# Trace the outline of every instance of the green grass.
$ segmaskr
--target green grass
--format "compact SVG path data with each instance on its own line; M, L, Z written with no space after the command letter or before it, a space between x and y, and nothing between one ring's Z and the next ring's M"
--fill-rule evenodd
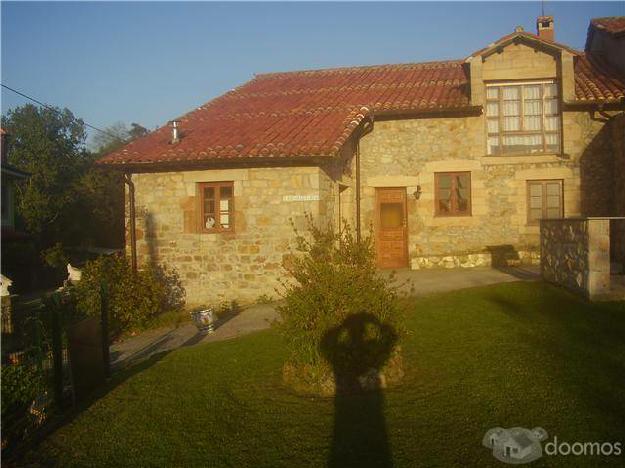
M384 414L389 444L395 466L501 466L481 444L482 435L491 427L542 427L561 441L622 441L625 434L625 308L623 304L590 305L559 289L540 283L511 283L409 300L408 326L410 333L403 344L406 375L401 385L384 393ZM352 397L341 410L354 418L342 421L338 439L333 441L334 401L330 398L298 396L282 385L280 368L286 351L278 335L271 330L236 340L203 345L173 352L119 377L106 394L43 442L31 457L55 461L62 466L325 466L334 441L345 447L352 442L360 448L341 466L381 466L376 447L386 441L371 410L372 396ZM623 466L625 455L618 457L545 457L531 466L597 466L605 463Z

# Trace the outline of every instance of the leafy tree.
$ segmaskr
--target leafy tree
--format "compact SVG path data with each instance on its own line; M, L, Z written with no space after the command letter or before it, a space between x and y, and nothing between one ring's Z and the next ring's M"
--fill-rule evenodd
M112 152L131 141L135 139L148 134L149 132L146 128L134 122L130 124L130 129L124 122L118 122L108 127L107 127L103 133L98 133L93 136L92 144L95 149L95 154L102 155Z
M27 181L18 188L18 212L25 222L28 231L36 237L42 245L50 245L56 240L67 240L66 229L69 223L76 223L77 219L72 209L75 205L75 183L91 162L85 147L86 132L84 122L76 117L67 109L54 109L42 108L28 104L9 111L2 121L2 127L7 130L11 138L7 156L9 163L31 174Z
M147 129L134 122L130 127L123 123L118 123L94 136L95 151L88 151L86 144L86 131L84 122L73 115L69 109L43 108L28 104L9 111L2 119L2 126L10 135L8 162L32 175L17 191L17 213L24 221L28 232L33 235L40 250L60 242L66 246L92 245L118 247L123 246L124 224L124 197L122 174L102 169L94 164L99 157L120 147L133 139L148 133Z

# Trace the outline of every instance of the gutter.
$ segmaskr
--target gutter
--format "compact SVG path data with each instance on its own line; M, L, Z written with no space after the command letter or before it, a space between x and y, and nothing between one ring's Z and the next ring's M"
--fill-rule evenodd
M132 181L132 174L126 172L124 175L124 182L128 185L129 199L130 234L131 244L131 265L132 271L135 275L137 271L137 255L136 232L136 224L135 201L135 187Z
M357 138L356 143L356 153L355 157L356 167L356 234L357 242L360 243L362 237L361 230L361 175L360 152L360 139L373 131L374 123L374 119L373 114L368 114L362 122L362 129Z

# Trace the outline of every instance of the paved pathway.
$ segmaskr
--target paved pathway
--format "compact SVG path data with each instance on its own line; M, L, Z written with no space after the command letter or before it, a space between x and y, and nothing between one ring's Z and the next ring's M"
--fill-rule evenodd
M273 304L250 306L230 319L218 324L214 333L204 336L197 333L197 329L190 321L175 328L163 328L150 331L111 345L111 359L113 368L117 369L137 363L155 354L187 346L235 338L252 332L269 328L271 322L278 317ZM538 269L533 267L499 269L483 268L439 270L400 270L395 274L403 291L415 296L485 285L523 280L539 280Z

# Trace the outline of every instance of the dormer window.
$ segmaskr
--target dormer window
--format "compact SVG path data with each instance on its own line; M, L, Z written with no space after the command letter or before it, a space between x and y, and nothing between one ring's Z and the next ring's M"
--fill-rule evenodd
M560 153L560 117L558 105L558 88L556 83L552 81L539 81L541 82L511 83L503 83L487 84L486 91L486 109L488 140L488 155L512 155L544 153Z

